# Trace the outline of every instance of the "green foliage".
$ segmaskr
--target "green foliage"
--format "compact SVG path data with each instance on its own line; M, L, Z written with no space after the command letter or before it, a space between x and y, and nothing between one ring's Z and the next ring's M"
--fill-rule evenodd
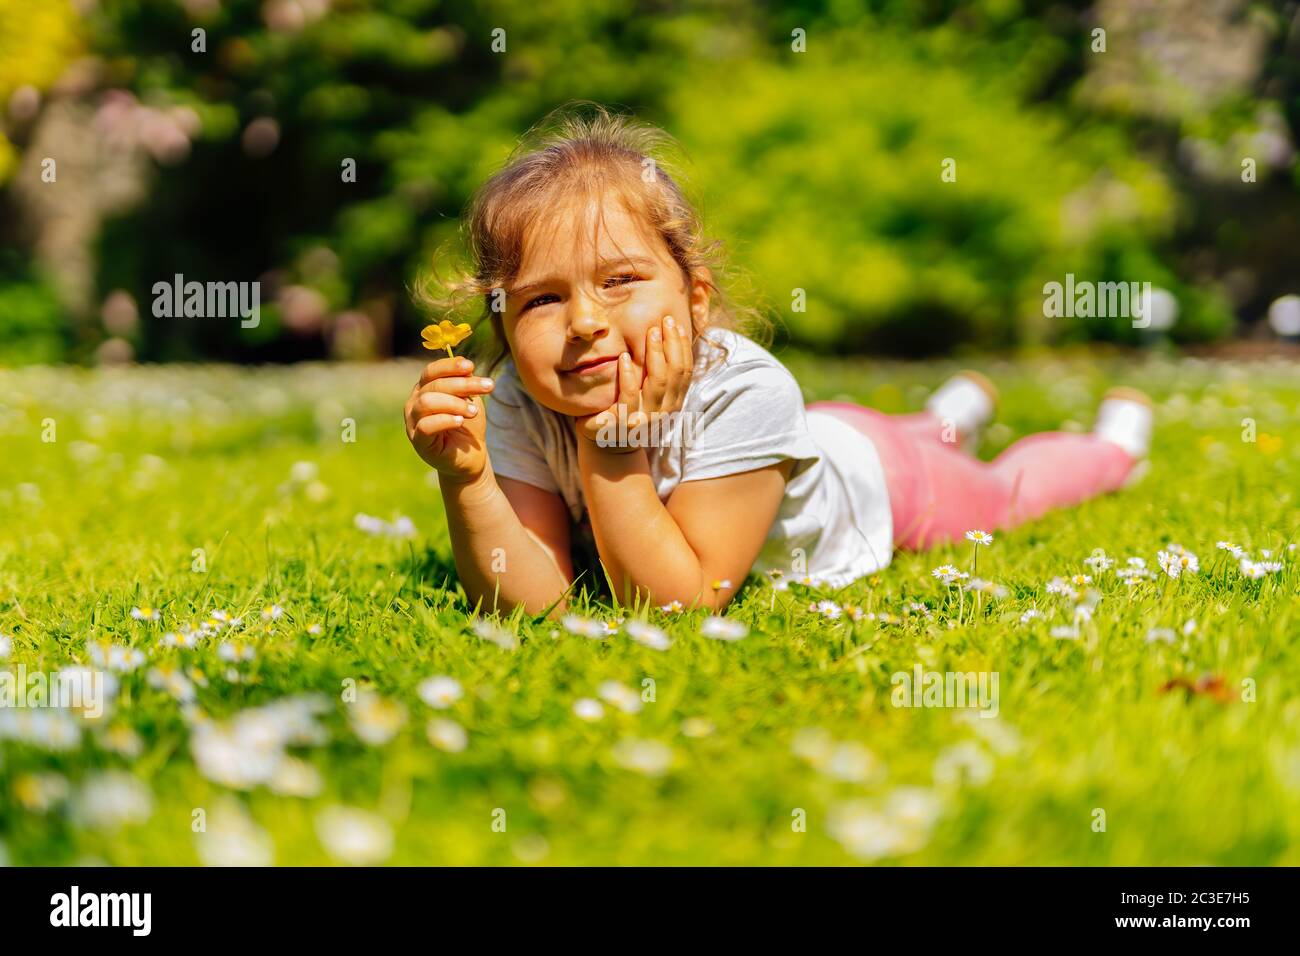
M22 268L13 255L0 256L0 365L15 365L56 362L64 357L66 341L62 309L52 289Z
M946 65L933 52L938 43L888 33L861 31L818 40L833 47L821 56L791 54L786 62L730 64L691 78L666 108L712 195L722 233L744 237L740 258L751 268L796 341L829 350L937 351L965 341L988 345L1077 337L1132 339L1131 324L1115 322L1045 327L1042 286L1071 272L1096 282L1139 276L1159 286L1177 281L1153 253L1151 243L1171 233L1176 197L1158 170L1134 158L1119 134L1096 126L1072 128L1068 118L1045 108L1027 109L1016 99L1015 82L990 63L975 72ZM1222 332L1229 318L1224 308L1197 304L1187 328L1203 335ZM790 312L795 288L807 293L807 315ZM942 180L943 164L951 158L952 182ZM846 63L870 66L847 71Z
M329 355L339 315L366 313L378 354L412 352L423 321L406 290L439 249L455 248L457 219L474 189L504 160L522 132L556 106L578 98L624 107L664 127L685 145L715 233L735 246L734 264L750 275L793 342L824 351L882 349L905 353L1089 339L1135 341L1125 322L1050 322L1043 317L1042 286L1071 272L1090 281L1149 281L1174 293L1182 306L1176 341L1222 336L1233 324L1230 303L1186 253L1187 228L1226 257L1267 263L1250 306L1258 310L1289 281L1273 247L1289 248L1285 232L1254 230L1275 206L1280 186L1241 220L1181 180L1172 156L1129 115L1090 106L1078 94L1087 69L1087 21L1050 2L983 0L750 3L728 0L706 6L575 0L544 4L366 0L332 3L323 18L280 19L297 6L238 0L189 14L184 5L109 0L95 6L80 28L103 66L102 87L129 91L151 108L192 110L199 123L188 156L156 168L144 203L105 225L96 248L99 295L126 289L142 304L143 329L133 344L140 358L287 359ZM268 280L268 292L298 284L318 290L328 305L323 320L306 330L286 323L252 333L232 325L180 326L148 316L148 289L177 272L203 280ZM74 32L52 3L33 42L0 71L0 97L19 80L47 88L76 47ZM1219 138L1250 129L1262 99L1245 93L1183 123L1186 134ZM251 123L270 119L276 131L268 153L244 142ZM190 30L206 30L207 52L192 51ZM940 163L956 159L956 182L940 181ZM16 159L0 140L0 180ZM809 296L806 313L790 309L796 287ZM45 5L3 4L8 18ZM356 182L341 177L344 160L356 160ZM1282 49L1271 70L1290 70Z

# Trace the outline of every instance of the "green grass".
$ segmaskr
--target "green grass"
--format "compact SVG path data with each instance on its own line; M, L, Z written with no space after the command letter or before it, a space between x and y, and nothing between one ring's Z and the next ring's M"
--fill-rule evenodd
M437 486L404 441L399 412L416 366L0 371L0 633L13 637L8 667L47 672L89 659L86 642L101 639L143 650L148 662L121 679L111 712L68 750L46 750L12 722L0 749L0 852L13 863L189 864L218 851L270 845L277 864L331 863L316 822L331 804L362 807L394 830L391 862L405 864L845 864L867 859L915 864L1300 864L1300 615L1296 501L1300 380L1291 366L1076 357L981 364L1003 388L1002 425L988 436L986 456L1025 432L1087 422L1104 387L1123 382L1147 387L1162 409L1150 475L1138 487L998 536L980 555L979 574L1009 589L1003 600L950 591L928 573L943 561L970 568L969 547L898 556L888 569L837 594L753 584L727 612L752 628L735 644L700 636L702 614L648 615L675 639L663 653L618 635L601 642L570 634L551 621L512 620L520 646L508 650L475 636L463 596L456 590ZM200 724L302 692L322 694L321 739L289 751L319 772L319 792L305 797L221 785L199 771L190 748ZM954 366L835 363L785 356L812 399L848 397L896 412L914 408ZM1051 636L1069 617L1067 599L1044 590L1052 576L1078 574L1094 549L1147 560L1172 541L1200 555L1200 574L1127 586L1110 571L1094 576L1102 599L1076 641ZM989 721L948 709L892 707L891 673L925 669L998 672L1000 716ZM192 650L157 647L162 634L219 609L246 616L241 638L257 659L231 665L211 637ZM386 745L359 740L342 694L355 684L405 708L406 723ZM655 696L634 714L607 705L602 721L583 722L571 707L610 679ZM807 608L822 597L897 616L910 601L932 609L898 623L830 621ZM206 680L188 712L146 675L167 663L200 669ZM150 793L135 820L115 821L103 771L126 771ZM1284 571L1248 581L1214 542L1223 539L1282 557ZM672 761L658 777L624 767L625 740L661 741ZM410 541L368 536L353 526L356 513L411 517L419 533ZM430 709L416 687L436 673L457 678L465 695L444 712ZM458 722L469 736L462 753L436 749L424 729L434 715ZM1168 679L1221 674L1226 696L1158 691ZM904 794L933 824L900 822L893 808ZM316 464L319 486L289 480L298 461ZM138 753L110 746L124 727L138 734ZM161 623L133 621L132 607L159 607ZM259 612L273 602L286 611L267 631ZM1174 628L1174 643L1146 641L1151 628ZM1020 616L1035 605L1052 616L1021 625ZM340 440L342 419L355 419L356 442ZM1243 442L1243 418L1255 419L1258 441ZM192 825L199 808L207 815L202 844ZM1105 810L1105 832L1094 831L1095 809ZM207 572L191 569L201 547Z

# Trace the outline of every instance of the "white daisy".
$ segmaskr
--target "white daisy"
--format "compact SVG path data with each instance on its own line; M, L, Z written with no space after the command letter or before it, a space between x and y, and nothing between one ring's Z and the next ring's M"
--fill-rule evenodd
M218 647L217 651L218 655L222 660L233 663L252 661L256 658L256 652L254 648L248 645L224 640Z
M992 760L984 750L974 742L966 741L951 746L942 751L936 759L933 769L935 782L945 786L964 783L980 787L991 779L994 769Z
M651 740L625 739L616 744L612 752L613 758L618 765L626 769L649 776L662 776L670 769L674 755L671 747L659 741Z
M1115 561L1109 557L1104 552L1100 551L1085 559L1084 564L1095 573L1101 573L1109 569L1114 565Z
M1263 578L1267 573L1266 569L1259 563L1255 562L1248 558L1242 558L1240 562L1240 569L1243 576L1251 580L1258 580Z
M277 795L309 799L319 795L323 788L323 779L320 773L313 765L302 759L285 756L278 763L268 783L269 788Z
M701 623L701 634L710 638L727 641L737 641L746 637L749 632L748 626L742 622L731 618L715 615L710 615Z
M447 676L435 676L428 678L421 682L418 688L418 693L422 700L430 706L436 709L446 709L452 706L463 697L462 685L455 679Z
M121 725L106 729L99 736L99 744L104 750L116 753L130 760L138 758L144 749L144 742L140 735L129 727Z
M128 772L117 770L95 772L86 777L72 801L71 811L74 822L84 828L115 830L124 825L145 823L152 815L154 802L152 793L146 784Z
M155 622L160 620L161 615L159 610L147 606L145 607L132 607L130 614L134 620Z
M836 602L829 600L824 600L809 605L809 609L816 612L829 619L834 620L838 619L842 613L842 609Z
M937 567L932 570L931 574L945 584L949 585L953 583L969 577L967 573L961 571L954 566L949 564L945 564Z
M203 634L199 630L186 626L179 632L167 632L160 641L160 646L191 649L197 646Z
M1182 573L1197 574L1199 569L1199 563L1195 554L1187 551L1178 545L1171 545L1169 549L1158 552L1157 561L1162 570L1171 578L1178 578Z
M584 697L574 701L572 708L575 715L581 719L590 722L602 719L605 714L604 706L599 700Z
M849 741L836 744L824 761L816 769L832 779L853 783L864 783L879 776L883 769L882 763L872 751L860 743Z
M703 717L691 717L683 720L680 726L681 733L685 736L691 738L703 738L712 734L716 728L713 722Z
M356 701L348 707L348 716L353 730L362 741L373 746L381 746L391 741L405 725L407 718L407 708L400 702L388 699L372 691L363 690L358 692Z
M147 675L149 685L168 694L177 701L183 703L193 702L197 698L197 693L193 683L177 668L170 666L160 666L150 670Z
M965 537L979 546L990 546L994 539L992 535L982 530L970 530L965 533Z
M24 773L14 780L13 791L15 796L24 809L37 813L47 813L57 804L64 802L70 793L70 788L67 778L58 773Z
M603 621L588 618L573 614L567 614L561 620L562 626L571 633L592 639L604 639L611 635Z
M460 753L466 749L468 742L468 737L464 728L459 724L450 720L435 718L429 721L426 730L427 736L431 744L439 749L449 753Z
M518 640L517 635L492 621L485 619L476 619L472 626L474 633L480 638L496 645L504 650L515 650L518 646Z
M636 691L621 682L610 680L602 683L598 689L598 696L606 702L629 714L634 714L641 711L643 704L641 697Z
M371 866L384 862L391 856L394 846L394 835L391 825L383 818L375 814L358 808L331 805L317 814L315 821L316 831L324 848L336 859L349 865Z
M91 661L95 666L121 673L133 672L145 663L145 655L139 649L113 644L107 641L95 641L87 643L87 653Z
M833 805L827 814L827 827L830 834L848 853L865 862L909 854L921 849L929 839L928 830L922 827L914 827L894 818L867 800L855 800Z
M210 867L269 867L274 861L274 844L268 832L256 823L237 801L227 799L214 807L203 830L195 835L196 849L202 865Z
M624 630L632 639L645 646L658 651L665 651L671 646L672 642L665 631L644 621L636 620L631 620L624 625Z

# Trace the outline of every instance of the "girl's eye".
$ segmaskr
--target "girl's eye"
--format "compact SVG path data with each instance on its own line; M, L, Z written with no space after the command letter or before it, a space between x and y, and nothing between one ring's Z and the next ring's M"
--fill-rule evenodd
M520 311L522 312L527 311L536 306L547 304L551 301L559 301L558 296L548 293L535 297L527 302Z
M604 283L605 287L619 286L628 284L632 282L639 281L640 277L634 274L623 274L614 276L607 278Z

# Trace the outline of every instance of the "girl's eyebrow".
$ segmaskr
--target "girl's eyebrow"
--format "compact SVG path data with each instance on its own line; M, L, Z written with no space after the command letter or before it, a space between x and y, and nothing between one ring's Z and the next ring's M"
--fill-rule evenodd
M603 271L607 270L614 266L625 265L652 267L656 265L655 260L645 256L634 255L628 256L602 259L597 264L598 270ZM515 287L508 291L507 295L512 298L526 294L536 288L557 284L562 280L558 277L552 276L541 279L531 281Z

